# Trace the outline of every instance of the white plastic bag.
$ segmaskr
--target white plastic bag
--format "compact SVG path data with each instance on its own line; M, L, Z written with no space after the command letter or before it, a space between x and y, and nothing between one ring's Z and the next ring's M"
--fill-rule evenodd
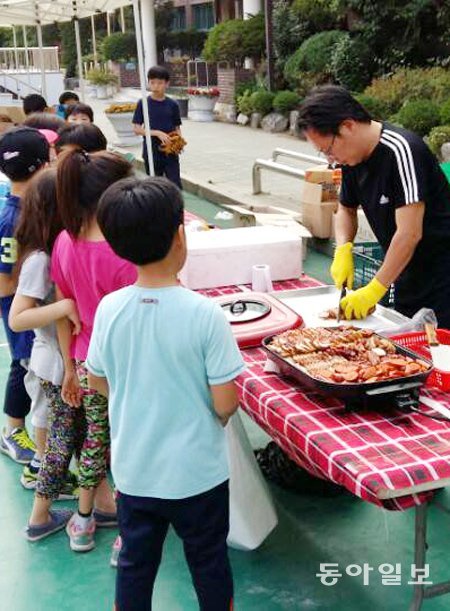
M230 529L227 542L230 547L242 550L253 550L260 546L277 524L278 520L270 492L260 470L241 420L239 414L235 413L230 419L225 429L230 470Z

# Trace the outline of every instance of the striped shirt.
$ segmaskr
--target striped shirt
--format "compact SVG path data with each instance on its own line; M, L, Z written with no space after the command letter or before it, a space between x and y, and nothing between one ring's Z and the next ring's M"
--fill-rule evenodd
M378 240L384 249L388 248L396 229L395 214L397 208L419 202L425 202L425 211L423 229L423 239L424 243L442 239L450 240L450 187L435 157L421 138L413 133L387 123L383 123L379 142L370 157L365 161L355 166L343 166L343 180L340 198L342 204L348 207L357 207L361 205Z

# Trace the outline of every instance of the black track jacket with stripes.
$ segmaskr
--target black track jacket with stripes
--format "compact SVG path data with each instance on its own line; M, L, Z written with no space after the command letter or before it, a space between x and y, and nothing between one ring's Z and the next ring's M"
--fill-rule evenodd
M344 166L342 170L343 179L340 197L341 203L348 207L362 207L373 230L382 247L386 252L396 230L395 212L397 208L420 201L426 203L423 226L423 237L416 250L412 260L396 283L396 307L401 307L406 314L410 315L423 306L441 308L441 295L446 301L446 308L450 311L450 218L450 186L436 159L422 139L414 133L387 123L383 123L379 142L369 159L355 166Z

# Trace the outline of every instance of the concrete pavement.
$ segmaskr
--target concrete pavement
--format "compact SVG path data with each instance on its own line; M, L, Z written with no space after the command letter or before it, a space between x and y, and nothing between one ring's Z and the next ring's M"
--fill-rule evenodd
M187 190L219 204L238 204L250 211L266 213L277 213L270 207L279 207L290 210L292 216L299 214L300 202L301 180L267 171L262 171L262 182L263 194L252 195L252 167L256 158L270 159L274 149L278 147L312 155L316 154L314 150L308 143L284 133L275 134L236 125L216 122L208 123L201 123L183 119L182 132L188 143L180 159L183 183ZM140 91L125 88L111 100L86 99L93 106L95 113L95 122L104 132L110 142L114 142L116 135L103 110L112 102L130 101L139 99ZM304 169L312 164L282 158L281 163ZM141 158L141 145L120 150L132 152L137 158Z

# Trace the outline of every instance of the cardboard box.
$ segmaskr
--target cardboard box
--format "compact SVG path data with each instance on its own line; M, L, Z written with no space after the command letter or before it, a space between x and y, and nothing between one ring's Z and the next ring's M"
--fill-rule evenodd
M316 185L315 193L320 193L320 199L317 201L330 201L338 198L339 189L341 181L341 173L339 169L337 170L323 165L310 168L305 171L304 187L304 191L310 189L309 185ZM320 190L316 188L320 186ZM303 201L306 201L303 196Z
M270 266L272 281L298 278L302 272L302 239L297 229L271 226L263 226L187 233L188 259L179 275L181 283L191 289L209 288L230 285L251 283L253 265L266 264Z
M314 237L325 239L329 239L333 235L334 215L337 209L338 201L334 201L317 203L303 202L301 203L302 215L302 222L311 232Z
M0 114L4 114L9 116L13 122L19 124L23 122L26 118L21 105L0 105Z

